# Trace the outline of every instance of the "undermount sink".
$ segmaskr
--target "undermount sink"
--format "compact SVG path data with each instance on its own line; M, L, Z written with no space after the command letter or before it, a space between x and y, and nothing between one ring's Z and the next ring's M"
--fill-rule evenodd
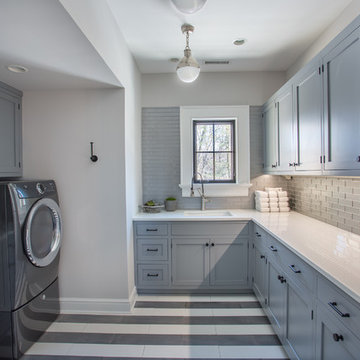
M203 211L184 211L184 216L188 216L188 217L192 216L197 217L201 216L204 217L220 217L225 216L229 217L234 215L229 211L217 211L209 210L205 210Z

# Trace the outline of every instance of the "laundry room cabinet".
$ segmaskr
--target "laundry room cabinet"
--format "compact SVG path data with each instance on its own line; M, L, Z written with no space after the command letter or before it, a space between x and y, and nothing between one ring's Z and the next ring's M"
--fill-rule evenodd
M180 221L167 223L163 222L135 222L135 249L136 281L137 290L141 292L162 291L201 291L249 289L249 222L237 222Z
M9 177L22 176L22 127L21 110L22 105L21 100L23 93L1 82L0 83L0 177L4 178Z
M264 130L264 173L284 175L337 175L360 176L360 144L358 140L360 136L360 104L358 95L360 91L360 17L358 17L333 40L303 68L283 85L263 106Z

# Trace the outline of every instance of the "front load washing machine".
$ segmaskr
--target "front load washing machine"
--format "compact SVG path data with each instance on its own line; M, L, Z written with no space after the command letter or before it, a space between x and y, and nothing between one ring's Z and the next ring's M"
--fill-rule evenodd
M62 232L62 223L58 197L55 182L51 180L45 181L24 181L0 182L0 359L19 359L24 352L38 339L50 324L55 320L59 312L58 270Z

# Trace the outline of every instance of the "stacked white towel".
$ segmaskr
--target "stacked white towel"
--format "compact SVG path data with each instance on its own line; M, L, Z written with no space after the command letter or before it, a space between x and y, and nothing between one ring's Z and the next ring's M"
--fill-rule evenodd
M261 191L255 191L255 209L261 212L270 212L269 197L267 192Z
M290 211L289 200L287 192L282 190L282 188L265 188L265 191L255 191L255 206L256 210L263 212L286 212Z

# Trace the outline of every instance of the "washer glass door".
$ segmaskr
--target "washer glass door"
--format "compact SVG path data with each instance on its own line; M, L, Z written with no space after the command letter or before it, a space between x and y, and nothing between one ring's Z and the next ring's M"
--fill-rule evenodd
M52 263L59 251L61 243L61 228L62 226L60 208L54 200L47 198L42 198L33 205L28 215L25 226L25 252L29 259L35 266L44 267Z

